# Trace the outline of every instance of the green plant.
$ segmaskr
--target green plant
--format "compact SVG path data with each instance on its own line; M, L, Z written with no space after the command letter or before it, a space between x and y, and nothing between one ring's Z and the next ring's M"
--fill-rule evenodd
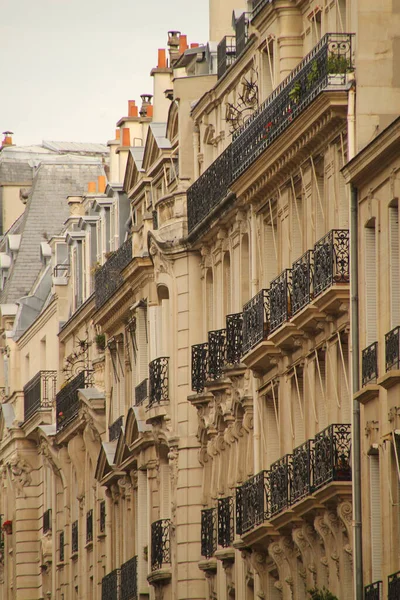
M102 265L98 261L94 263L91 268L91 273L94 274L98 271L100 270Z
M292 88L289 93L289 99L296 103L300 100L302 91L301 89L301 85L299 81L297 81Z
M105 334L101 333L102 334L96 334L95 338L95 342L98 349L99 350L104 350L106 345Z
M352 71L350 59L343 54L339 54L331 53L328 58L327 66L329 74L343 74Z
M307 87L310 88L317 82L320 76L318 65L316 60L315 59L312 63L311 68L307 76Z
M326 590L325 585L322 589L316 588L316 587L312 589L307 590L311 600L338 600L338 598L327 589Z

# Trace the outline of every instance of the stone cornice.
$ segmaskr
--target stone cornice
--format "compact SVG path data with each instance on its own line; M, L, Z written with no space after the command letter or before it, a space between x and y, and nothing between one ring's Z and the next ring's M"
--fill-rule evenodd
M71 317L64 325L59 334L59 338L60 342L64 341L68 336L72 334L75 330L79 328L82 323L89 318L94 310L94 294L92 294L75 312Z

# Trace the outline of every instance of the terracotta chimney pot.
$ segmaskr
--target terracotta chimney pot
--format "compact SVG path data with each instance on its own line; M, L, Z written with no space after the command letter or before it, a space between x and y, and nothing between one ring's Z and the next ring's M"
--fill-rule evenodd
M103 194L105 192L106 186L106 178L104 175L100 175L99 177L98 175L98 192Z
M167 67L166 60L166 53L165 49L158 49L158 68L165 68Z
M118 127L115 132L115 138L116 140L120 140L120 130Z
M152 105L148 105L147 107L147 111L146 116L149 117L153 117L153 107Z
M129 100L128 103L128 116L131 117L137 117L138 115L138 108L135 103L135 100Z
M191 43L190 46L190 48L195 48L199 47L199 43Z
M93 182L88 182L88 192L89 194L93 194L96 193L96 182L92 181Z
M130 145L130 132L129 128L122 128L122 146L126 146L129 147Z
M187 40L187 35L181 34L179 40L179 53L182 54L183 54L188 47Z

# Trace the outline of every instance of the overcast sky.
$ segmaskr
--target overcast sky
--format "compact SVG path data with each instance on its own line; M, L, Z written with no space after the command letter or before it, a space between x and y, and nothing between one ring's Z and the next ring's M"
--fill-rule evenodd
M139 105L141 93L152 93L152 79L149 74L157 62L157 48L166 47L168 30L176 29L188 35L188 42L206 42L208 37L208 0L62 0L0 0L0 132L10 130L14 132L14 143L23 144L40 143L43 139L62 141L105 142L114 137L115 124L120 117L127 115L127 99L135 99Z

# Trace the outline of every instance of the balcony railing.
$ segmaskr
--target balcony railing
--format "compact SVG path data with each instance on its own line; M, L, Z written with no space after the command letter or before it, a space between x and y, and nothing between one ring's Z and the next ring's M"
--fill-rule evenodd
M138 406L142 404L147 399L148 395L148 379L146 378L139 384L135 387L135 405Z
M241 175L275 139L281 135L290 125L313 101L317 95L329 86L343 86L346 82L346 73L352 70L352 34L326 34L313 49L282 82L234 135L232 146L233 175L235 179Z
M313 279L313 251L308 249L298 260L293 263L291 272L292 292L291 301L292 299L292 315L294 315L311 302L313 295L312 283Z
M332 481L351 481L351 437L350 424L333 424L302 445L295 449L292 454L286 455L271 465L270 470L261 472L250 479L237 489L236 499L237 533L243 534L267 520L282 512L302 499ZM238 527L238 515L240 523Z
M72 524L72 538L71 549L73 554L78 552L79 547L78 528L78 521L74 521Z
M151 528L151 567L152 571L160 569L166 564L171 564L170 537L170 519L162 519L152 523Z
M217 508L209 508L201 511L201 555L208 559L213 556L217 548Z
M87 512L86 517L86 543L89 543L93 541L93 510L91 509Z
M161 402L169 400L169 357L163 357L153 360L149 365L149 408L155 404L160 404Z
M43 534L52 530L52 513L51 509L47 509L43 514Z
M56 415L57 431L59 431L67 426L77 415L79 408L79 403L78 390L88 387L90 384L90 378L91 372L87 371L82 371L59 391L56 396Z
M189 188L187 192L188 228L189 233L207 217L211 212L228 194L230 185L232 181L232 167L231 154L232 148L230 144L228 147L210 166Z
M232 545L234 538L234 502L232 497L218 498L217 514L218 518L218 545L224 547L229 547Z
M398 600L400 597L400 571L398 571L388 576L388 600Z
M39 371L24 387L24 420L26 421L41 409L51 410L53 406L56 393L57 375L57 371Z
M121 565L121 589L120 600L137 600L138 596L137 575L137 555Z
M271 281L269 292L269 304L270 326L270 334L274 331L290 318L291 306L291 271L286 268L278 277Z
M385 335L385 368L386 372L392 369L400 369L400 327L397 326Z
M237 19L235 28L236 30L236 57L239 57L244 50L246 46L248 38L248 33L249 13L244 13Z
M236 365L240 363L242 354L243 344L243 313L237 313L226 316L226 365Z
M198 393L204 392L205 384L207 379L208 363L208 345L207 343L192 345L192 370L191 374L192 390Z
M371 382L376 380L378 376L378 342L374 342L362 351L362 386L364 386Z
M211 381L219 380L222 374L222 370L225 365L226 345L226 329L221 329L208 332L208 379Z
M334 283L349 283L349 230L332 230L314 245L314 270L313 287L314 297L316 297Z
M63 263L65 264L56 264L53 270L53 277L58 278L64 278L69 277L70 271L70 264L69 264Z
M120 433L122 429L123 423L123 417L122 415L117 419L110 425L108 429L109 431L109 440L110 442L115 440L119 438Z
M245 354L251 350L255 345L266 338L269 332L269 301L268 290L263 289L246 304L243 308L243 354Z
M218 45L217 50L217 69L218 79L223 76L229 67L235 62L236 58L236 38L233 36L225 36Z
M122 270L129 264L132 259L132 240L130 238L121 245L119 249L112 253L105 263L95 274L95 301L96 309L98 309L106 302L123 283L123 278L121 274Z
M115 569L115 570L106 575L102 580L102 585L101 600L119 600L120 582L120 569Z
M267 4L272 2L272 0L253 0L253 6L252 19L254 19L261 11L263 7Z
M365 586L364 593L364 600L383 600L382 583L382 581L378 581Z
M105 501L101 501L100 504L100 514L99 527L100 533L104 533L105 532L106 518L106 505Z

